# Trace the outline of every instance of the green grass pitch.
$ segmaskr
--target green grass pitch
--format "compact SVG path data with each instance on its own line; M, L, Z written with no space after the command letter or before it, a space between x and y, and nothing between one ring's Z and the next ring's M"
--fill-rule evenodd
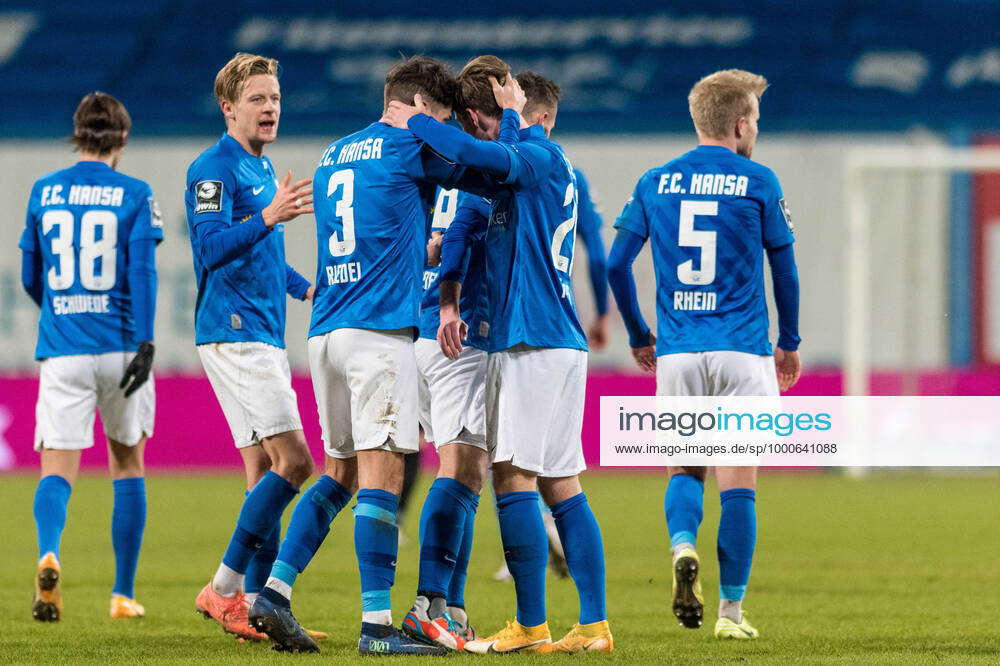
M1000 663L1000 479L996 476L873 476L856 482L836 475L770 475L762 477L758 497L759 539L746 607L763 637L754 643L719 643L711 636L712 621L696 631L681 629L670 614L670 572L662 506L664 480L659 474L615 475L598 473L583 480L603 530L606 551L609 617L616 640L615 654L579 657L585 660L630 663L941 663ZM194 596L211 575L224 548L243 496L238 476L153 476L148 481L149 515L136 592L149 617L140 621L113 621L106 617L114 567L110 542L111 485L106 478L85 475L74 488L62 550L65 619L51 626L32 621L29 608L36 551L31 509L35 478L9 475L0 478L0 504L5 508L0 541L0 663L132 663L279 664L357 661L358 585L350 512L340 514L320 554L295 587L294 608L304 625L331 633L318 656L281 655L262 644L239 644L193 611ZM474 624L489 633L513 616L513 585L491 580L501 558L494 513L484 498L470 570L466 601ZM414 593L418 550L415 541L417 512L429 479L423 479L404 529L410 540L400 548L398 580L394 591L394 618L400 622ZM700 542L709 616L715 617L718 572L714 554L719 499L710 481ZM548 580L549 624L557 637L574 622L577 603L572 582ZM489 659L533 663L570 657L533 655L482 658L465 655L451 660Z

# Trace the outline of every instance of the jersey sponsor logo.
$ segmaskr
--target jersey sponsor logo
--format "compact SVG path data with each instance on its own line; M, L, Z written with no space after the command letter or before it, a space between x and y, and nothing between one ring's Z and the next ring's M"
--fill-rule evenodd
M150 222L153 227L163 228L163 222L161 210L154 197L148 197L147 200L150 211Z
M221 211L221 202L223 187L223 182L215 180L199 181L196 186L196 200L195 213L214 212Z
M794 226L792 220L792 216L788 207L785 199L781 198L778 203L783 216L790 232L794 232Z
M253 187L252 190L252 194L255 196L259 195L264 189L267 185L261 185L258 187Z
M675 310L714 311L717 306L717 296L716 292L704 291L673 291L673 304Z

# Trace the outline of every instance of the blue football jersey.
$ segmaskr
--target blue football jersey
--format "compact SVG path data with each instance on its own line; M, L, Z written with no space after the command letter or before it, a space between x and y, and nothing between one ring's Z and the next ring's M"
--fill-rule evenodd
M490 352L502 351L523 343L534 347L587 349L586 339L577 316L570 277L575 243L578 206L577 184L572 167L559 145L549 140L541 126L536 125L519 132L519 143L508 144L512 153L510 174L489 193L492 204L486 240L486 273L484 294L477 317L478 325L469 334L469 343ZM529 144L533 150L523 150Z
M283 224L277 224L247 251L215 269L204 265L200 257L200 236L206 224L223 224L226 228L246 223L260 216L261 212L272 200L277 190L274 170L268 158L255 156L248 152L231 135L225 134L219 141L200 155L188 168L185 198L197 287L195 312L196 344L257 341L283 348L286 317L286 293L288 286L285 258Z
M720 146L701 146L647 173L641 178L615 225L650 240L657 287L657 354L728 350L768 356L773 351L768 338L769 322L764 290L763 250L781 247L795 241L778 179L771 170Z
M33 186L27 210L25 227L19 245L24 251L41 253L43 275L43 292L36 353L37 358L137 350L138 341L134 339L135 325L127 273L128 246L130 241L143 239L162 240L162 220L150 187L145 182L119 173L103 162L83 161L39 179Z
M316 286L309 336L316 336L341 328L393 330L413 327L415 334L420 324L420 304L423 291L422 272L426 262L427 215L433 202L433 182L442 182L425 171L423 155L424 144L410 132L377 121L362 130L330 144L323 153L314 178L318 254Z
M485 249L482 243L490 211L490 203L481 196L471 194L455 189L439 188L432 218L430 230L445 233L456 219L463 221L480 230L469 234L470 245L459 305L463 318L471 329L478 326L475 315L485 268ZM440 321L439 266L424 266L424 292L421 308L420 338L436 339Z

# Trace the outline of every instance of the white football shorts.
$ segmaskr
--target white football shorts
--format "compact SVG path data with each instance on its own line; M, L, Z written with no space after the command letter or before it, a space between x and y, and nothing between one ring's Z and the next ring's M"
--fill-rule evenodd
M779 392L773 356L766 356L734 351L708 351L691 353L675 353L662 355L657 358L657 395L676 396L778 396Z
M291 376L286 350L261 342L226 342L197 345L198 354L231 430L236 448L241 448L256 445L264 438L283 433L302 429L295 393L291 385Z
M96 410L99 410L104 430L108 438L125 445L134 447L144 436L152 436L155 410L155 391L152 373L144 384L127 399L119 386L128 365L134 356L134 352L112 352L103 354L59 356L41 360L39 392L36 408L35 450L82 450L94 446L93 430Z
M545 477L565 477L577 475L586 468L581 439L587 371L587 353L581 350L558 348L541 348L519 345L508 350L489 354L486 391L487 442L493 462L509 462L517 467Z
M337 458L352 458L361 450L381 449L401 453L412 453L419 449L419 437L417 413L418 379L411 328L388 331L345 328L309 338L308 343L309 362L323 436L326 455Z
M464 347L459 358L453 361L443 354L436 340L418 339L415 344L415 353L420 385L419 389L420 401L418 416L426 440L434 443L436 447L456 442L473 446L486 450L485 431L485 390L487 363L487 352L468 346Z

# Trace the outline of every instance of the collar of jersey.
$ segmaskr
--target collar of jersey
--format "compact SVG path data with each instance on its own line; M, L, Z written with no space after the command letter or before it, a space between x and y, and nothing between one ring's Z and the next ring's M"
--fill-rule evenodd
M714 152L736 154L738 154L728 148L724 146L708 145L700 145L695 149L701 151Z
M541 124L536 124L528 127L528 128L520 130L520 138L539 138L544 139L546 138L544 128Z
M81 160L77 162L77 166L86 168L107 169L111 169L110 165L104 162L95 160Z
M228 149L236 151L242 155L257 160L264 160L264 156L263 154L259 157L250 153L233 137L226 132L225 132L219 142L224 144Z

